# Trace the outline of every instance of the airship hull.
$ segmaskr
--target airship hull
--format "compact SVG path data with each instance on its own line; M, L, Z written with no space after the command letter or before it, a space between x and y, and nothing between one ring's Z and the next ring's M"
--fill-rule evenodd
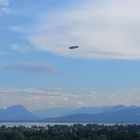
M69 49L75 49L79 48L79 46L70 46Z

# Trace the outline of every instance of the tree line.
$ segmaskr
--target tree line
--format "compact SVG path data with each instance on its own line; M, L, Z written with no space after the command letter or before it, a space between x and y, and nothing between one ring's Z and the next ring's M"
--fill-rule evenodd
M33 126L31 128L22 126L15 127L11 127L1 126L0 129L0 140L140 140L140 125L117 125L109 126L94 124L90 124L84 125L80 124L76 124L72 126L62 125L58 125L52 126L48 125L45 127L39 126L41 127Z

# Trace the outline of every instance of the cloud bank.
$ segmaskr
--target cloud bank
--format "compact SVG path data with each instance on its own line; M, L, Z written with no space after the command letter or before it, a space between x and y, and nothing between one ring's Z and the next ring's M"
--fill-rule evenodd
M81 4L69 10L63 10L56 13L47 14L47 17L44 16L41 20L39 25L35 28L38 29L31 34L29 34L28 38L35 47L40 50L55 54L66 57L78 58L87 59L113 59L136 60L140 59L140 2L139 0L107 0L86 0ZM81 48L74 51L68 51L68 46L72 45L79 45Z
M139 101L140 99L139 92L140 91L135 89L135 91L133 90L125 91L122 93L121 94L115 93L110 94L106 93L98 93L94 91L90 90L86 91L87 90L83 90L77 93L78 92L73 90L55 89L51 89L31 88L0 88L0 107L5 107L16 104L20 104L26 106L27 108L34 109L44 108L61 107L88 107L95 106L115 105L119 104L130 105L134 104L139 106L140 105Z

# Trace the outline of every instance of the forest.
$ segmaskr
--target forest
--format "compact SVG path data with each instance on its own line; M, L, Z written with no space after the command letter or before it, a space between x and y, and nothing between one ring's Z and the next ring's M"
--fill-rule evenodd
M0 129L0 140L140 140L140 125L117 125L109 126L94 124L89 124L85 125L79 124L75 124L71 126L63 125L57 125L53 126L47 125L46 127L42 127L32 126L31 128L22 126L15 127L11 127L1 126Z

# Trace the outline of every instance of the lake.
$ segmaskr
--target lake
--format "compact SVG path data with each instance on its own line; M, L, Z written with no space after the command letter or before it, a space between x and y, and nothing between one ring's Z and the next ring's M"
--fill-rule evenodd
M7 127L11 127L18 126L16 127L21 126L29 127L36 126L40 126L44 127L48 125L52 126L57 125L66 125L70 126L74 124L75 123L56 123L42 122L0 122L0 126L6 125L5 126Z
M6 125L5 126L7 127L11 127L18 126L16 127L21 126L29 127L29 128L33 126L39 126L37 127L41 126L44 127L48 125L52 126L57 125L64 125L71 126L75 124L79 124L86 125L90 123L60 123L54 122L56 123L46 122L0 122L0 126ZM107 126L111 125L110 126L115 125L115 123L97 123L100 125L107 125L105 126L109 125ZM94 124L96 123L92 123L90 124ZM128 124L124 124L122 125L126 125Z

